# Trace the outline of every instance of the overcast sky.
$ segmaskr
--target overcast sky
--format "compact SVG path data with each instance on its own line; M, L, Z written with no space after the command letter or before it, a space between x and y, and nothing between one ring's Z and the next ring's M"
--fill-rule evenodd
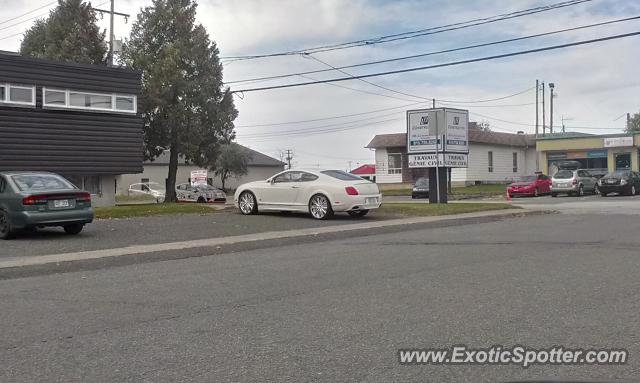
M409 108L430 107L423 97L466 102L498 98L531 89L521 95L498 101L466 104L472 121L487 121L494 131L534 133L535 127L535 79L555 83L558 96L555 100L554 125L561 125L563 116L568 130L595 133L621 133L625 123L624 113L639 111L640 76L637 67L640 62L640 36L537 54L366 79L373 83L411 96L399 94L356 80L337 83L246 93L235 101L240 114L236 122L239 143L273 156L286 149L293 149L296 166L341 168L374 162L373 152L363 148L375 134L405 131L404 111ZM340 0L200 0L198 19L207 29L219 48L222 57L295 50L416 30L501 14L556 2L561 0L436 0L422 1ZM488 42L640 15L640 0L594 0L583 4L504 21L395 42L314 54L316 58L335 66L392 58ZM638 31L640 22L634 20L616 24L505 44L378 65L349 69L349 74L362 74L435 64ZM47 0L12 1L0 0L0 50L18 50L23 33L33 22L33 17L42 17L56 5ZM318 61L301 55L226 62L224 78L228 81L328 68ZM116 10L133 16L126 25L121 17L116 22L115 38L126 38L139 8L152 4L150 0L116 0ZM310 80L299 77L242 85L232 84L232 90ZM335 71L308 76L317 79L346 76ZM322 119L313 122L255 127L251 126L314 119ZM302 134L303 130L324 127L330 132ZM99 0L92 2L96 8L107 8L106 2ZM360 114L345 118L323 119L347 114ZM108 28L106 15L100 26Z

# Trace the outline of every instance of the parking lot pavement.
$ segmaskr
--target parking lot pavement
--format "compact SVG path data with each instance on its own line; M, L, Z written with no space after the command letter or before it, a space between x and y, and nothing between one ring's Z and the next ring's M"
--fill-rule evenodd
M548 196L514 198L511 202L515 205L530 209L553 209L568 214L611 214L640 215L640 196L623 196L613 195L605 197L594 195L579 197L561 195L555 198Z
M16 239L1 242L0 251L0 258L17 257L115 248L119 247L230 236L271 231L278 231L348 224L385 219L374 213L360 219L354 219L345 214L338 214L329 221L317 221L304 214L291 214L286 216L279 214L262 214L254 216L242 216L234 208L217 213L206 215L174 215L126 219L98 220L86 226L84 231L78 236L68 236L59 228L46 228L34 233L20 234Z

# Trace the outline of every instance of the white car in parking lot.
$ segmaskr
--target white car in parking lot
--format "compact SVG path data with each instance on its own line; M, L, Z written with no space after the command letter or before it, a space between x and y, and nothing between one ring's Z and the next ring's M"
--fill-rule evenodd
M345 212L354 217L361 217L367 214L370 210L379 208L381 203L381 194L376 184L352 174L338 170L288 170L277 174L265 181L258 181L245 184L238 187L234 196L234 204L240 209L241 213L246 215L255 214L261 211L308 212L316 219L326 219L332 216L334 212Z

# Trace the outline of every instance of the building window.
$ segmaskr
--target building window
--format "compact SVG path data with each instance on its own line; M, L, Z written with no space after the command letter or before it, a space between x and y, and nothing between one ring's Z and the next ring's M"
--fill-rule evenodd
M35 86L21 85L4 83L0 85L0 104L24 105L27 106L35 106Z
M395 153L391 154L392 153L388 154L388 174L402 174L402 155L399 153Z
M93 109L104 109L109 110L113 109L112 104L112 95L91 94L89 93L69 92L69 105L73 107L81 107Z
M513 152L513 172L516 173L518 172L518 159L517 152Z
M492 151L488 151L488 172L492 173L494 169L493 164L493 153Z
M43 88L43 106L51 108L60 108L75 109L93 111L101 111L131 113L137 113L136 100L136 96L130 95L99 93Z
M93 195L98 195L102 194L101 185L101 176L86 176L72 175L68 175L64 177L71 182L75 186L79 189L86 191Z

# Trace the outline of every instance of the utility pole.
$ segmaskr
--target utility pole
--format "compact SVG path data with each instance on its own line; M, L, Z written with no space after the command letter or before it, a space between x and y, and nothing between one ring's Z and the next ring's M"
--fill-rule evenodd
M116 15L124 17L126 23L130 16L129 14L119 13L114 10L115 6L114 4L115 0L110 0L110 10L99 9L91 7L92 10L102 13L100 14L107 13L110 15L109 47L108 58L108 65L113 67L114 51L114 16Z
M539 136L539 90L540 92L539 80L536 80L536 103L535 101L536 107L535 106L536 112L536 121L535 138L537 139ZM536 171L539 171L540 167L539 166L539 156L536 152Z
M541 90L542 94L542 135L544 138L545 134L546 112L545 109L545 84L546 83L542 82L542 86Z
M536 121L535 123L536 127L535 134L536 138L538 137L539 133L539 114L538 116L539 108L539 88L540 90L539 84L539 80L536 80Z
M562 133L565 133L565 121L570 121L574 119L572 118L565 118L563 114L561 117L562 125Z
M352 160L348 161L349 167L349 172L351 172L352 168L352 161L350 161Z
M436 106L436 100L434 97L432 100L432 108L434 108L435 110Z
M553 134L553 101L554 93L553 95L554 87L554 83L549 83L550 95L550 123L549 128L550 134Z
M629 113L627 113L626 118L626 127L627 131L630 131L631 127L631 114Z
M287 154L286 158L285 158L288 164L288 170L291 169L292 165L293 154L292 151L293 150L287 149Z

